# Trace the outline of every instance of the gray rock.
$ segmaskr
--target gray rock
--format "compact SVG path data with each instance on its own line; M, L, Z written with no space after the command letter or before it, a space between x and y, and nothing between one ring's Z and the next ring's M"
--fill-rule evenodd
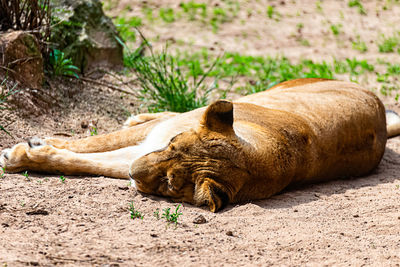
M79 67L84 74L96 68L104 68L109 69L122 67L123 63L123 48L116 38L120 38L116 29L110 18L105 15L102 9L102 6L99 0L55 0L51 2L53 12L52 16L55 24L52 29L51 41L55 46L55 48L64 52L67 58L71 58L75 66Z

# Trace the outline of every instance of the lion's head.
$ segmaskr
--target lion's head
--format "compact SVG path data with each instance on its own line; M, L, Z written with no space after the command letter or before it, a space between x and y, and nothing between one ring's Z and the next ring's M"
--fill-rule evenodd
M249 175L243 166L245 158L242 152L242 144L239 137L235 133L233 129L233 105L230 101L219 100L208 107L204 113L199 127L179 134L172 138L165 148L148 154L134 161L130 168L130 175L135 181L138 191L145 193L159 195L171 198L175 201L182 201L192 203L197 205L208 204L211 211L215 212L223 208L231 201Z

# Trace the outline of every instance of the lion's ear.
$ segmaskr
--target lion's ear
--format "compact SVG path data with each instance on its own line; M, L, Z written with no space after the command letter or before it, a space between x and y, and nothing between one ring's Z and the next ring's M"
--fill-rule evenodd
M225 100L218 100L210 105L206 110L203 116L202 125L213 131L219 132L223 132L232 131L233 119L233 106L232 102Z
M209 208L211 212L216 212L222 209L228 205L230 201L227 193L222 185L216 182L212 179L206 178L200 184L196 186L195 193L195 201L200 205L205 203L208 204Z

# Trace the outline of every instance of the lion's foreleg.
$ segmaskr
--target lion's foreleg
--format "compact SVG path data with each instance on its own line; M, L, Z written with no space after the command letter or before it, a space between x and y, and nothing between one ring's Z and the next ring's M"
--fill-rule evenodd
M8 172L16 172L28 170L51 173L60 173L70 175L86 174L97 175L101 175L118 178L129 178L129 165L131 161L138 153L137 147L128 147L113 151L100 153L77 153L64 149L59 149L40 140L35 139L28 144L24 143L18 144L12 148L4 151L0 157L0 165Z

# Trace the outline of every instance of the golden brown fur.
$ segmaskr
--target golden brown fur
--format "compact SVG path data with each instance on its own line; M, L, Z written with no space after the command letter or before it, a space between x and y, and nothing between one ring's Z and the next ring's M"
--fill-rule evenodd
M19 144L4 152L0 160L0 164L10 171L32 170L70 174L86 173L127 179L129 174L140 192L167 196L175 201L183 201L199 205L207 204L214 213L228 204L265 198L277 193L289 185L366 175L378 165L383 155L388 134L386 124L384 106L374 94L353 83L319 79L299 79L282 83L264 92L243 97L234 102L220 100L207 107L181 114L173 113L143 114L128 121L129 128L106 135L71 141L55 139L32 139L29 144ZM400 129L399 123L388 127ZM395 135L397 130L390 130L389 136Z

